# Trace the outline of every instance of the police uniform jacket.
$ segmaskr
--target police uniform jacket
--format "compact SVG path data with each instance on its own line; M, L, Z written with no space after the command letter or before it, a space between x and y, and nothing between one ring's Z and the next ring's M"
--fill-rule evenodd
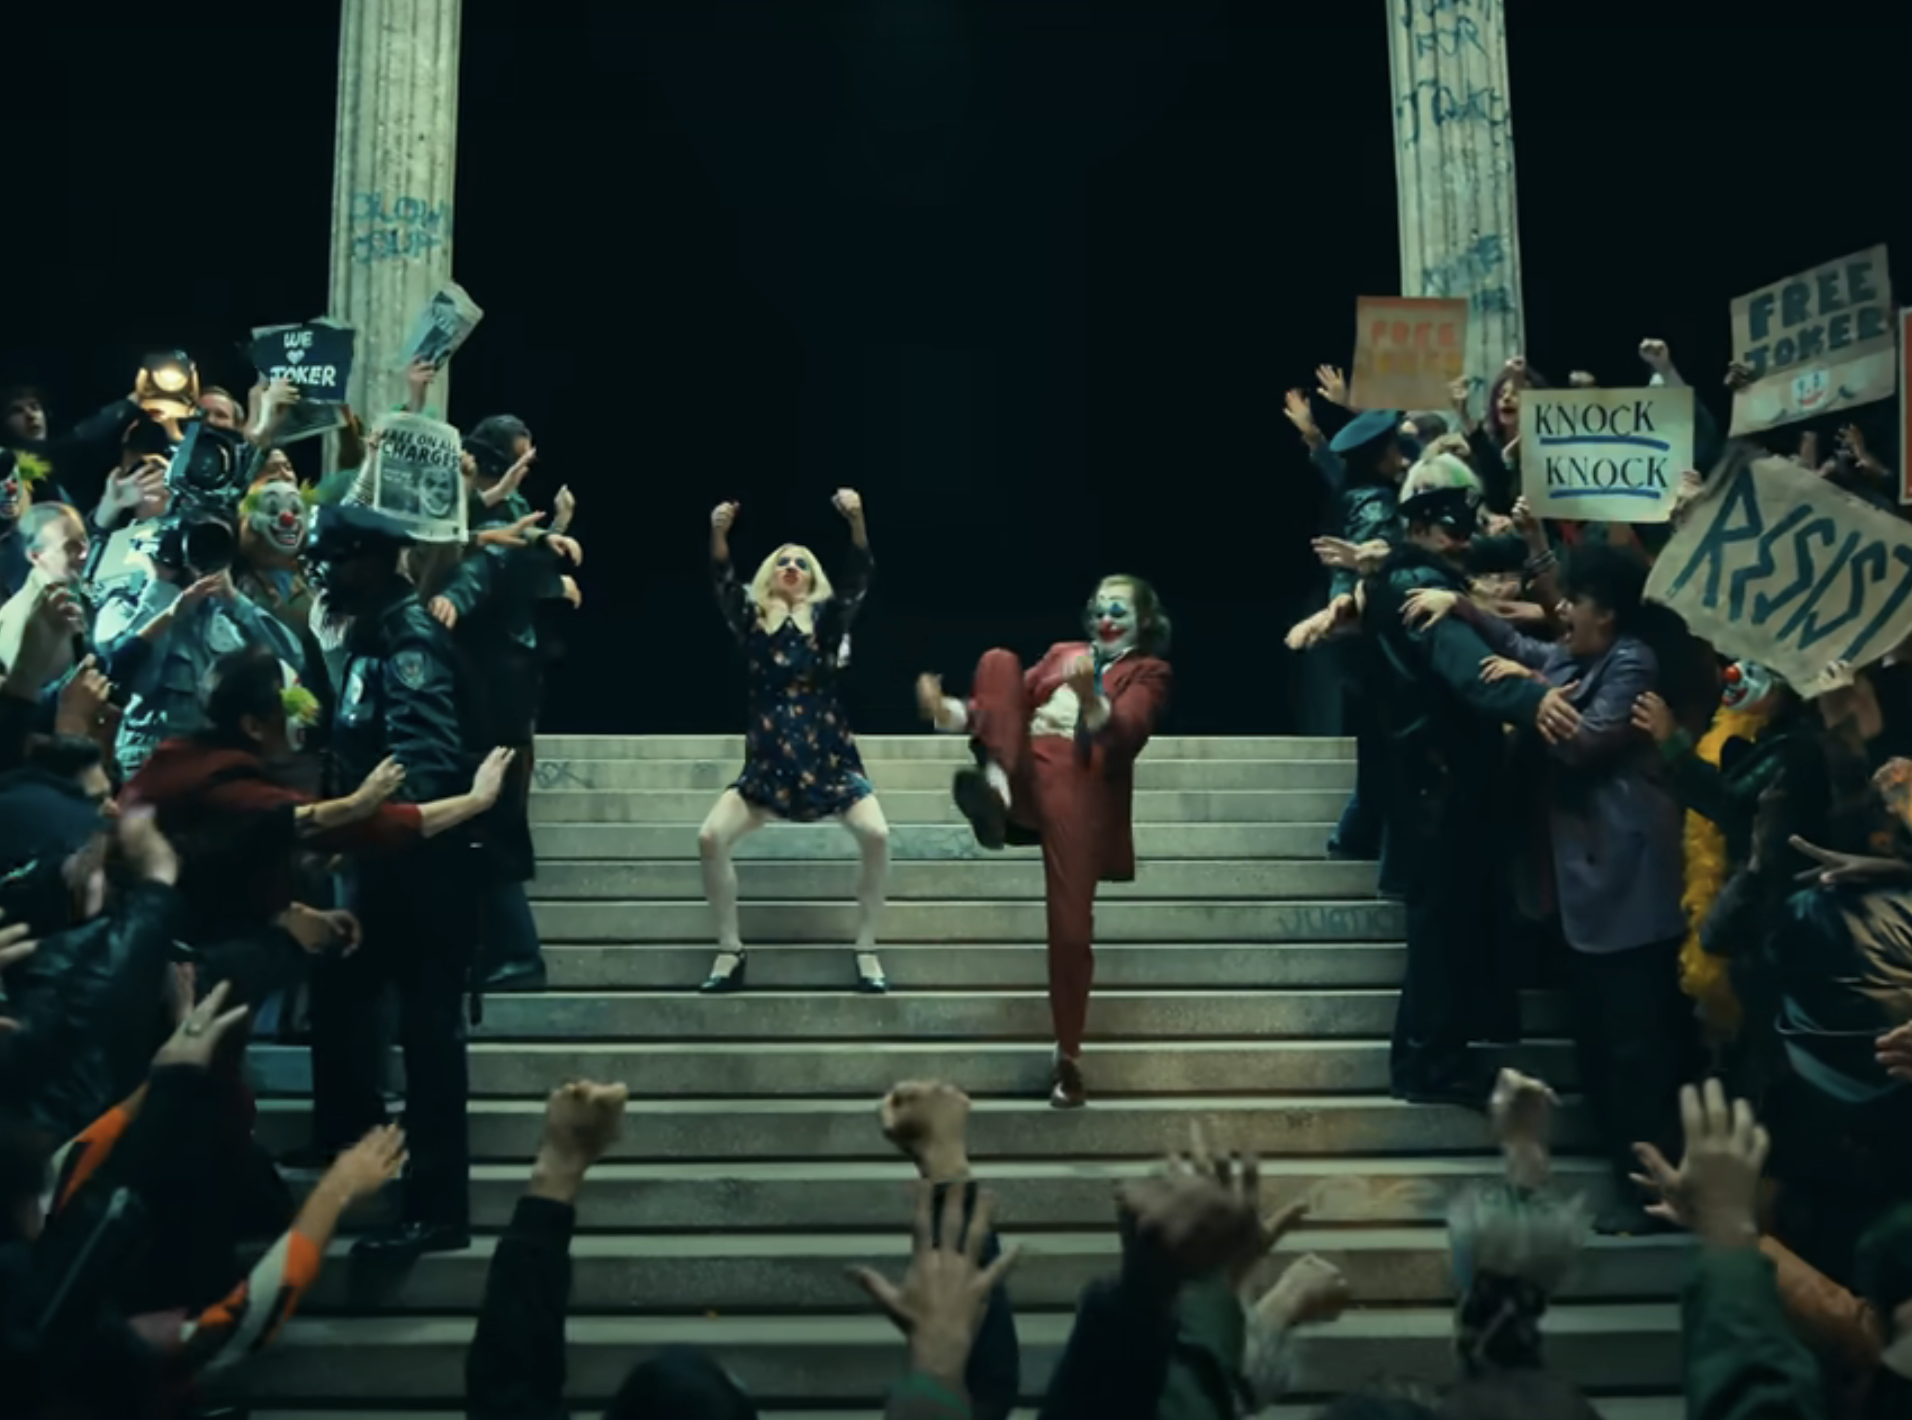
M401 802L426 803L468 792L477 763L466 736L472 713L460 660L449 633L431 617L408 588L380 610L355 618L346 645L332 745L333 767L338 792L350 792L385 756L396 756L407 774L397 797ZM455 831L425 845L427 852L446 839L469 842Z
M1401 615L1410 592L1423 589L1467 594L1462 572L1413 544L1398 547L1384 569L1365 582L1363 630L1378 649L1384 680L1379 688L1380 709L1399 764L1409 769L1448 770L1462 776L1489 773L1501 754L1504 724L1530 725L1548 688L1527 678L1511 678L1488 684L1481 679L1481 664L1492 652L1479 633L1461 617L1450 615L1429 628L1409 628Z

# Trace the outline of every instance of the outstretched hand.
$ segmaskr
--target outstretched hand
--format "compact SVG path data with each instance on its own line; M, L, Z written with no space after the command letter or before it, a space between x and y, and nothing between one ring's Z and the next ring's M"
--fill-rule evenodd
M934 1185L926 1180L917 1185L912 1261L901 1283L893 1283L868 1267L851 1268L848 1274L907 1337L914 1366L926 1374L959 1386L990 1294L1016 1263L1018 1250L1011 1247L986 1268L979 1263L982 1249L993 1228L994 1198L986 1192L979 1195L965 1234L964 1216L969 1190L963 1186L948 1186L943 1204L940 1229L934 1228Z
M188 1012L174 1034L161 1048L153 1062L155 1069L177 1066L203 1069L207 1068L224 1040L248 1016L249 1008L243 1005L221 1013L230 992L230 982L220 982L205 998Z

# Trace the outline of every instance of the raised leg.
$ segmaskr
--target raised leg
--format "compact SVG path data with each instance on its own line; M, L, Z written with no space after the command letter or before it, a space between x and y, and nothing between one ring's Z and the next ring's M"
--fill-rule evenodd
M982 655L972 677L971 703L972 707L971 738L984 749L986 775L1006 806L1011 806L1011 783L1027 773L1029 762L1029 716L1024 668L1015 653L996 648Z
M738 882L732 854L736 842L762 826L769 818L768 812L745 801L735 788L724 790L699 830L698 843L706 894L715 916L719 956L712 969L712 979L726 978L739 966L743 953L738 922Z

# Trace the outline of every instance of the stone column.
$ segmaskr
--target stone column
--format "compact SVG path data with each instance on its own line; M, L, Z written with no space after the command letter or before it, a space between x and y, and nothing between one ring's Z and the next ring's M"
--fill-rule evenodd
M1464 298L1471 303L1466 371L1478 390L1510 357L1524 350L1521 314L1521 280L1503 0L1387 0L1394 100L1402 296Z
M349 402L367 421L407 398L403 374L391 368L413 321L431 295L451 277L453 214L462 0L344 0L340 46L329 316L356 327L359 335ZM442 411L449 400L448 374L439 374L432 403Z

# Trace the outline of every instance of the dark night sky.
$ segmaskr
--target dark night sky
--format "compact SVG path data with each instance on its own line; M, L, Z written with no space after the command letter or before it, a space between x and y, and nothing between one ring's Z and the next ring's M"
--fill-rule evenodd
M721 498L741 498L740 561L797 538L829 558L843 536L826 498L846 483L865 492L880 567L849 695L866 731L911 729L911 676L932 667L958 681L989 643L1033 653L1071 631L1078 602L1105 570L1150 575L1179 620L1176 729L1244 733L1290 729L1279 640L1303 592L1316 486L1280 411L1280 390L1351 354L1354 296L1398 287L1384 5L1375 0L1308 6L1265 0L863 0L665 0L573 7L473 0L466 11L455 272L488 313L456 367L455 420L509 409L532 423L542 456L534 500L567 480L580 495L587 606L545 717L549 730L692 732L735 727L741 682L702 584L706 511ZM1810 264L1889 239L1907 284L1902 5L1835 0L1808 12L1829 41L1814 45L1795 9L1755 23L1696 3L1598 5L1579 23L1534 0L1515 0L1509 22L1527 323L1536 366L1632 380L1639 337L1660 334L1705 391L1724 367L1730 297ZM327 6L250 8L216 0L167 25L83 3L9 29L12 195L0 231L8 258L0 366L47 380L68 417L122 392L141 350L178 343L221 382L250 383L232 345L251 325L318 315L326 303L336 21ZM158 64L167 52L196 57L198 83ZM166 179L174 155L197 179Z

